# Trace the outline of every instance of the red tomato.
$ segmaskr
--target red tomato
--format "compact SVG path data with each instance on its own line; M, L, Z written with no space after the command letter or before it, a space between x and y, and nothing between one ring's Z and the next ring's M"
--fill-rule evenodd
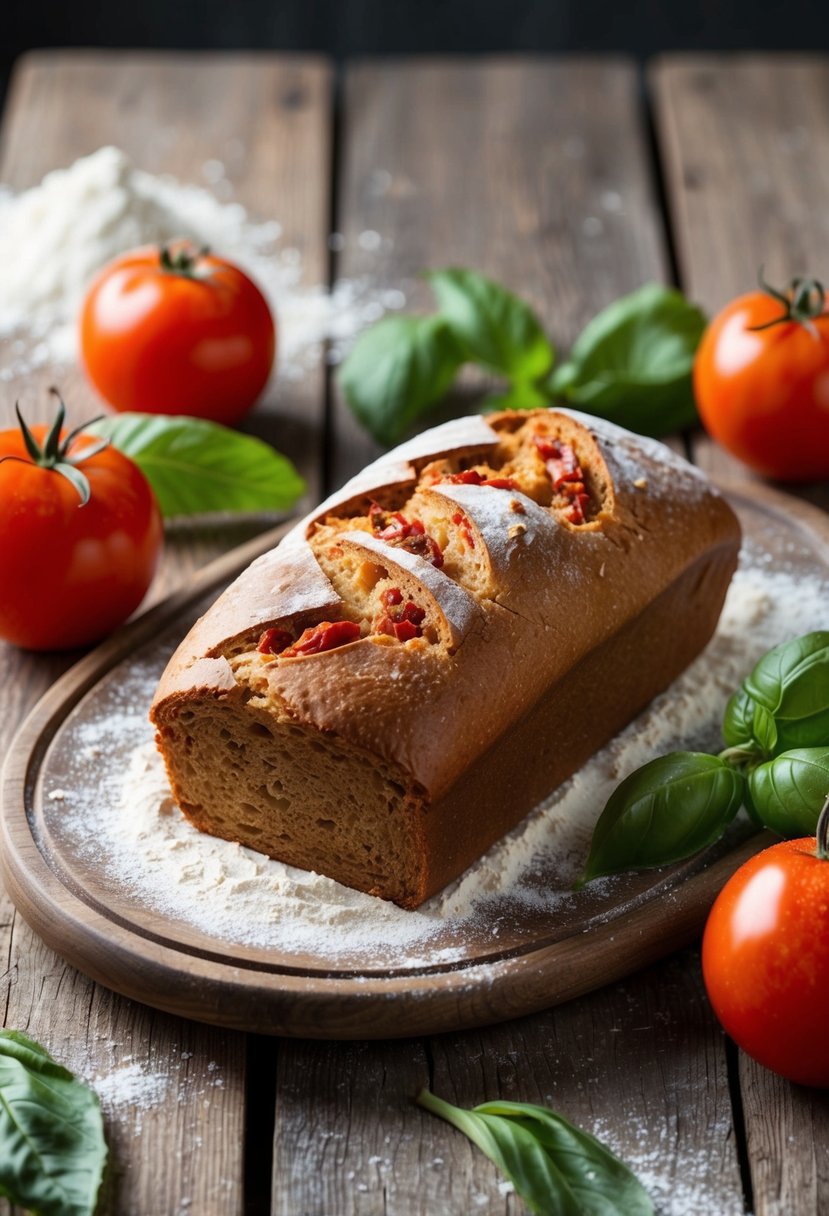
M798 1083L829 1087L829 1039L825 1031L829 1003L829 861L817 855L815 837L778 843L746 862L727 883L714 904L705 929L702 956L704 979L713 1008L725 1029L743 1050L768 1068Z
M102 397L117 410L192 415L228 425L238 421L253 405L268 380L275 354L275 327L267 302L258 287L237 267L217 257L193 250L186 242L171 248L146 247L127 253L102 269L89 288L81 311L80 328L81 354L88 376Z
M796 280L787 294L756 291L734 300L714 318L703 335L694 364L694 388L698 409L706 430L726 449L763 476L800 483L829 477L829 314L825 310L822 286L812 281Z
M162 523L154 496L144 476L133 462L111 446L83 460L82 451L99 443L93 436L74 439L66 453L87 480L91 498L84 506L77 488L55 468L39 466L31 459L20 430L0 431L0 638L34 650L53 650L80 646L100 639L125 620L140 603L152 580L162 542ZM42 445L48 427L32 427L33 437Z

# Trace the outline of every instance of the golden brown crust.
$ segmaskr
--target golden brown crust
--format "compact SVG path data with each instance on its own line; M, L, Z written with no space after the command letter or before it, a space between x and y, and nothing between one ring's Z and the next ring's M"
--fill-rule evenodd
M302 521L276 550L255 562L197 624L172 658L151 710L172 773L176 716L187 701L196 712L207 700L252 703L393 769L425 800L424 857L411 859L412 889L391 896L411 907L450 875L445 859L456 854L464 866L505 830L502 816L488 811L476 832L438 857L441 815L428 811L447 804L478 763L499 764L489 758L529 712L564 687L574 668L652 615L652 605L705 570L705 612L695 603L693 630L681 619L671 626L692 638L695 654L713 630L739 548L739 526L727 503L688 465L662 446L568 411L535 411L461 420L426 434L376 462ZM359 584L361 561L380 579L395 582L440 624L433 635L402 643L377 632L348 591L338 596L320 563L351 560ZM423 516L431 528L461 528L469 561L454 579L422 557L404 551L365 529L370 501ZM292 629L339 618L362 621L362 639L323 653L290 658L249 654L240 667L233 656L253 649L262 630L276 626ZM550 433L572 447L583 470L590 501L584 523L573 522L545 479L544 466L526 437ZM682 668L672 664L665 680L640 637L643 677L633 689L608 689L609 711L587 735L593 749L641 707L641 688L650 697ZM474 465L487 477L511 474L513 489L433 480ZM507 828L530 809L519 796ZM211 819L203 808L191 812L201 827ZM673 599L671 610L686 615L690 610ZM550 787L559 779L560 765L552 765ZM375 878L362 889L377 890Z

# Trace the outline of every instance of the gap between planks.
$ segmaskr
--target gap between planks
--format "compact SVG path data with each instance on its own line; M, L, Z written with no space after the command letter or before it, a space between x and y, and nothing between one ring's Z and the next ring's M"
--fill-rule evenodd
M312 282L326 282L330 149L329 67L317 59L302 56L47 52L27 56L17 68L4 118L0 178L19 189L35 184L49 169L60 167L110 141L123 147L140 167L198 182L201 165L243 130L248 146L244 173L235 174L239 198L256 213L280 212L288 241L303 250L304 267ZM37 1037L61 1061L105 1082L107 1131L115 1163L103 1206L119 1216L170 1216L181 1211L227 1216L245 1211L244 1168L245 1038L160 1014L113 995L73 971L46 949L4 901L0 906L8 967L3 980L7 1022ZM322 418L324 372L321 366L285 399L265 402L250 427L288 451L308 479L312 496L318 494L318 440ZM0 645L3 701L0 735L7 743L13 724L71 661L72 656L33 656ZM233 526L185 526L174 529L156 594L182 584L198 565L273 521L261 520ZM23 386L32 401L53 379L48 368L24 385L3 384L0 405L4 422ZM79 374L67 376L76 422L99 410Z
M755 287L758 266L764 265L768 281L785 283L795 274L822 274L829 231L829 214L823 204L829 179L829 58L811 55L709 55L663 56L649 71L660 147L666 168L669 204L685 290L714 313L731 298ZM829 1140L829 1096L787 1083L741 1055L738 1078L732 1079L739 1089L745 1140L738 1146L751 1179L755 1216L806 1216L829 1209L829 1159L822 1148ZM759 481L715 444L701 435L694 445L699 464L714 475ZM829 511L829 482L807 487L784 488Z
M731 1132L727 1068L721 1035L701 994L695 954L688 953L625 982L543 1014L485 1030L404 1043L282 1043L278 1057L273 1190L273 1216L334 1213L338 1216L454 1216L468 1212L515 1213L519 1205L503 1190L503 1177L456 1132L413 1106L410 1099L432 1075L437 1093L466 1106L497 1096L551 1103L583 1126L615 1137L623 1156L641 1154L640 1132L661 1156L664 1185L707 1186L718 1216L741 1216L745 1205ZM597 309L649 279L666 280L670 269L641 119L637 71L625 61L522 60L402 61L356 64L345 71L335 226L347 240L334 272L354 278L369 268L356 237L366 229L383 238L381 261L371 263L380 287L406 287L409 308L428 307L428 293L416 276L423 267L461 263L482 269L529 298L565 346ZM361 467L376 451L354 423L332 383L333 485Z

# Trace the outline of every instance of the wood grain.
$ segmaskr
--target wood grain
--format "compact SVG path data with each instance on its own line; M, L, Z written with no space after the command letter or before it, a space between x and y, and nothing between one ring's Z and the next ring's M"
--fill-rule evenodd
M655 1200L658 1212L716 1212L718 1216L743 1216L743 1199L738 1167L730 1140L731 1114L727 1072L720 1033L711 1020L695 951L685 951L666 963L535 1018L507 1023L484 1033L445 1036L432 1040L432 1087L437 1094L465 1107L494 1098L544 1104L599 1138L631 1166ZM496 1171L477 1167L473 1190L481 1191L482 1174L493 1195L500 1176ZM460 1136L447 1128L444 1147L457 1154L464 1151ZM502 1200L486 1210L516 1212ZM473 1203L452 1210L475 1211Z
M740 1055L740 1078L746 1122L755 1216L809 1216L826 1211L829 1194L829 1096L826 1091L794 1085L768 1071L747 1056Z
M665 278L667 262L646 155L634 67L618 60L548 60L525 57L519 60L421 60L357 65L346 73L336 222L346 245L336 264L337 275L354 278L369 274L380 288L405 292L408 308L416 311L431 308L431 292L417 276L423 269L451 265L470 266L501 281L531 301L563 350L598 309L645 281ZM376 452L339 397L334 399L331 483L337 486Z
M346 71L336 226L347 240L336 270L341 275L369 274L390 290L404 290L410 308L429 308L429 292L415 277L424 266L469 265L491 274L530 299L564 348L596 310L645 281L667 277L665 244L650 176L634 68L625 62L522 60L414 62L360 65ZM319 1213L338 1210L394 1216L431 1216L435 1212L517 1213L521 1205L502 1190L502 1180L458 1134L410 1106L408 1100L424 1074L423 1056L415 1043L387 1046L285 1045L280 1054L275 1133L274 1211ZM564 1111L582 1112L585 1085L595 1094L589 1117L608 1130L624 1128L632 1102L664 1123L656 1149L666 1177L681 1176L694 1152L712 1159L725 1213L742 1210L733 1141L726 1139L725 1056L705 1004L679 997L671 1002L673 1040L642 1078L639 1068L652 1040L643 1032L643 1051L625 1051L626 1036L613 1034L588 1062L579 1043L554 1090L536 1079L549 1076L555 1057L550 1041L575 1039L585 1009L603 1005L597 996L501 1028L426 1042L425 1059L435 1058L435 1091L470 1103L501 1096L548 1099ZM336 395L331 403L334 441L329 483L336 486L375 452ZM674 973L670 965L650 971L648 981L620 984L613 1001L631 1025L659 1029L648 1011L648 987L658 991ZM299 1097L305 1077L322 1078L326 1102L308 1115ZM676 1044L706 1042L704 1073L691 1052L674 1063ZM515 1045L509 1073L491 1065L506 1035ZM419 1188L411 1187L402 1166L418 1169ZM299 1155L308 1167L301 1173L287 1164ZM699 1119L686 1111L691 1101L707 1112ZM597 1085L613 1069L612 1089ZM690 1097L682 1082L698 1086Z
M462 1107L497 1098L544 1104L601 1138L633 1167L663 1211L716 1211L719 1216L741 1216L744 1210L740 1176L730 1139L731 1109L722 1040L710 1017L695 952L685 952L670 962L556 1010L489 1029L396 1044L296 1044L280 1053L274 1167L274 1216L330 1212L345 1216L428 1216L482 1211L509 1216L522 1210L500 1172L458 1132L411 1104L420 1087L428 1084L436 1094ZM321 1098L308 1108L309 1090Z
M140 168L199 182L205 160L223 160L241 201L256 214L280 217L287 243L301 251L306 284L326 282L330 144L330 72L323 62L310 58L247 55L207 56L46 52L27 57L16 71L4 120L0 150L0 179L18 190L36 184L46 172L110 142L122 147ZM6 1025L25 1029L63 1060L104 1085L108 1137L116 1159L105 1208L122 1216L143 1216L189 1210L224 1216L243 1210L244 1038L158 1014L114 996L75 973L45 948L5 901L0 904L0 949L7 965L2 978ZM287 450L309 480L310 497L317 495L324 393L321 367L301 382L270 392L250 420L250 429ZM190 572L222 550L260 532L268 521L177 526L168 536L166 560L153 588L153 599L188 580ZM24 655L0 643L3 712L0 716L0 751L6 752L16 723L75 657ZM0 425L7 425L17 395L34 419L56 371L46 367L22 383L0 385ZM78 372L69 369L60 379L76 421L101 410Z
M754 288L761 265L769 282L785 286L796 274L826 277L825 251L829 242L829 214L822 202L829 188L829 62L825 57L754 55L665 56L651 69L650 77L683 289L713 314L730 299ZM717 476L752 476L721 448L700 435L694 442L695 460ZM793 489L803 497L829 510L829 483Z
M761 263L770 282L785 284L794 274L825 275L829 217L823 202L829 182L829 64L825 57L752 55L734 56L665 56L650 73L679 263L685 289L712 311L754 285ZM756 1216L808 1216L829 1208L829 1172L825 1150L829 1113L822 1096L788 1084L743 1057L740 1062L740 1083ZM747 478L747 470L701 434L693 440L697 463L717 475ZM787 488L829 510L829 484Z
M824 56L752 55L665 56L650 71L673 218L677 253L684 287L710 311L720 308L733 296L753 288L761 264L772 283L786 283L795 275L820 275L829 238L829 214L818 201L829 188L829 63Z
M233 197L257 217L279 218L284 247L299 251L305 287L328 283L327 239L330 191L331 73L324 60L307 57L237 54L96 53L59 51L27 55L16 70L6 108L0 156L0 180L17 190L36 185L49 170L62 167L108 143L121 148L138 167L154 174L170 174L185 183L205 184L204 163L221 161L234 187ZM299 381L272 385L247 422L247 428L289 455L309 482L309 502L318 500L324 402L324 369L321 363ZM21 382L0 383L0 425L10 418L18 395L32 418L44 407L43 391L56 377L50 366ZM60 382L74 421L101 412L101 403L77 369L61 369Z

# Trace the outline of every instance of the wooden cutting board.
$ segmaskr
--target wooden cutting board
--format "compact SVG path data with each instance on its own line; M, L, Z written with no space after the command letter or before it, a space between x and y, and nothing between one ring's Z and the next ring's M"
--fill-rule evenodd
M3 878L16 907L50 947L95 980L127 996L166 1011L223 1026L260 1033L331 1038L400 1037L474 1027L533 1012L609 983L695 939L715 894L740 863L771 840L763 834L735 840L681 866L618 879L598 891L591 887L569 899L555 915L529 911L501 933L486 924L459 929L451 962L405 954L371 960L328 955L324 946L301 953L234 943L153 909L107 873L105 849L79 848L54 792L73 782L93 782L97 771L123 772L129 760L130 741L104 752L81 773L75 762L91 727L117 712L140 670L155 679L172 648L203 608L253 557L275 544L285 529L277 529L226 555L204 570L188 589L155 608L75 665L35 707L12 745L3 773L0 821ZM829 522L822 513L782 495L743 486L730 492L748 537L776 563L829 578Z

